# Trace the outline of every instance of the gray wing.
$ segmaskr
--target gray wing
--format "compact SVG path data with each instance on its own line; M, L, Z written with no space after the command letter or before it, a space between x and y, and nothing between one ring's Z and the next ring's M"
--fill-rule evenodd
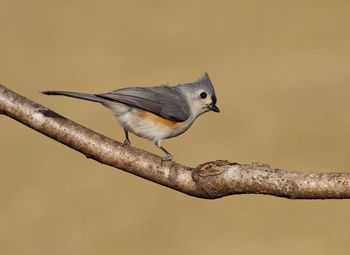
M135 87L125 88L113 91L103 94L96 94L96 96L107 99L112 101L116 101L122 103L151 112L164 118L174 121L181 122L186 120L189 118L190 112L188 104L186 99L179 91L172 87L164 86L159 86L157 87Z

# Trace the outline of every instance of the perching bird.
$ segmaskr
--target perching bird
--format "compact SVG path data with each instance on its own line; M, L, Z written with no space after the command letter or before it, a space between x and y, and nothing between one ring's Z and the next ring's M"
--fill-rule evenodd
M92 94L76 92L60 91L44 91L43 94L48 95L59 95L92 101L100 103L111 110L123 128L125 133L124 145L130 145L128 132L153 141L158 148L165 152L166 156L162 158L162 161L173 161L173 157L161 144L162 140L178 136L187 130L198 116L209 111L219 112L220 111L216 104L217 100L213 86L207 73L205 73L203 77L197 81L191 83L179 84L175 86L170 86L164 85L152 87L131 87L118 89L104 94Z

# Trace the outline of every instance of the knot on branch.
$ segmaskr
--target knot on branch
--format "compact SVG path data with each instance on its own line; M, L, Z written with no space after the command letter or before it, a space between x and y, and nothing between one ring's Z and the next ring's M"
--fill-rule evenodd
M221 174L227 170L226 168L225 170L225 166L238 165L240 164L236 163L232 163L226 160L215 160L217 161L212 161L201 164L192 170L192 177L195 182L198 182L201 178L210 177L216 176Z
M259 194L277 194L284 197L294 196L298 196L300 187L295 181L295 173L293 173L274 168L267 164L256 162L249 164L243 164L233 163L223 160L218 160L198 165L192 172L192 177L201 193L205 195L206 198L210 198L212 199L235 194L246 194L250 193Z
M239 164L235 162L230 162L226 160L215 160L217 161L212 161L201 164L192 170L192 179L195 181L198 188L205 197L210 199L219 198L223 196L227 195L223 189L225 180L223 177L229 170L232 166L238 166Z

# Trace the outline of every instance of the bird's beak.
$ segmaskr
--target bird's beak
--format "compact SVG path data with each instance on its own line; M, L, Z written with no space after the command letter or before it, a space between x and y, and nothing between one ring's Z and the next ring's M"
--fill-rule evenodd
M220 112L220 110L216 105L212 103L213 104L209 104L208 106L210 110L216 112Z

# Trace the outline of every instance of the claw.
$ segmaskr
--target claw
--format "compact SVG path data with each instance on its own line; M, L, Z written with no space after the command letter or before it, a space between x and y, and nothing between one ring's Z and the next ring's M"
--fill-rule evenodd
M129 139L125 139L123 143L123 146L127 146L131 145L131 143Z
M164 156L161 160L161 166L163 166L163 164L166 160L167 161L175 162L173 156L170 154L166 154L166 156Z

